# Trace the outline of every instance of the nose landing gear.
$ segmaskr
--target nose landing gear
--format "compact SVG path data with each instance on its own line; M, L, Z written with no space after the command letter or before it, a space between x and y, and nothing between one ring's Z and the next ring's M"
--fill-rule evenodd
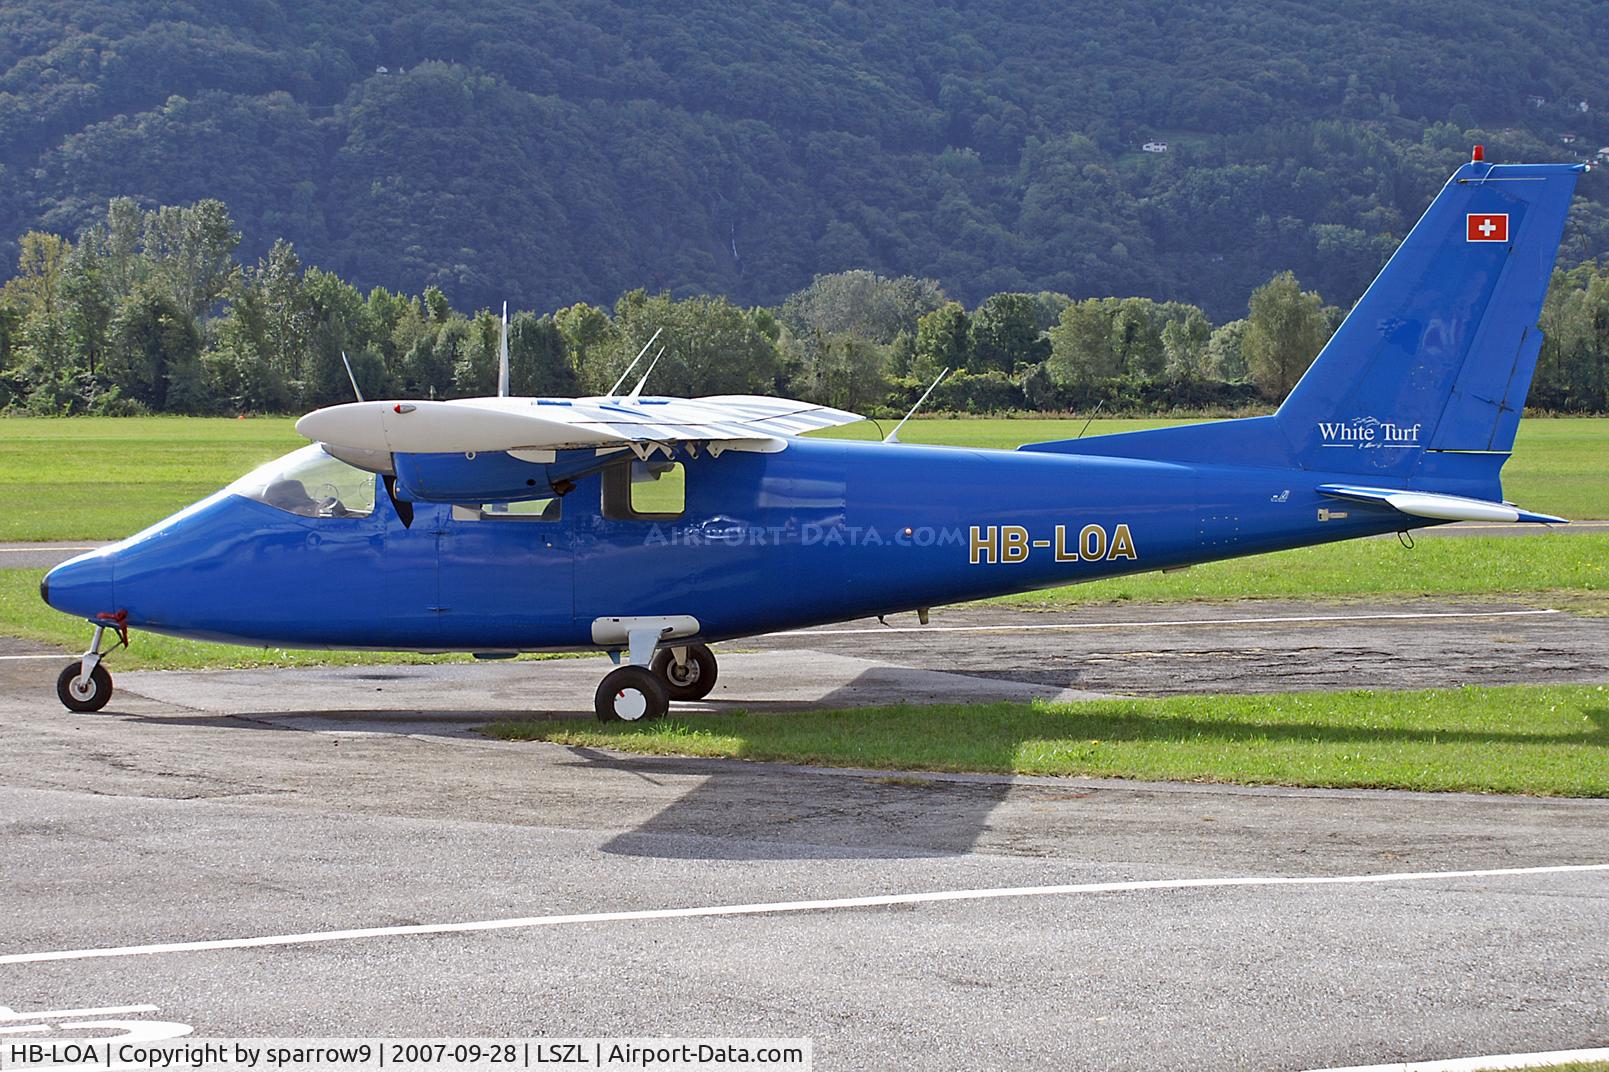
M101 645L107 628L115 630L119 638L119 646L128 647L128 635L124 616L121 612L117 615L103 615L102 620L95 623L93 636L89 648L80 659L64 668L58 677L56 687L58 698L67 709L82 713L98 711L105 707L113 693L112 677L101 661L111 651L101 651Z

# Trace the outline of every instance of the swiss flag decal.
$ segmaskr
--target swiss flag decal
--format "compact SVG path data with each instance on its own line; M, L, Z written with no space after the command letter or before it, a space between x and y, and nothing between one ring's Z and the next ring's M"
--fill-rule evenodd
M1509 235L1509 218L1507 214L1467 214L1467 239L1472 242L1479 241L1507 242Z

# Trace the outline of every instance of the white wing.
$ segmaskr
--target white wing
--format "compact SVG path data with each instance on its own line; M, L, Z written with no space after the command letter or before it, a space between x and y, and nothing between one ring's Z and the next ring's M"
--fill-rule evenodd
M723 449L774 451L785 448L785 439L811 430L862 421L860 415L800 401L759 396L714 396L694 399L601 397L568 399L494 397L443 401L381 401L350 403L313 411L297 421L296 430L308 439L355 451L426 453L515 450L536 451L697 442Z

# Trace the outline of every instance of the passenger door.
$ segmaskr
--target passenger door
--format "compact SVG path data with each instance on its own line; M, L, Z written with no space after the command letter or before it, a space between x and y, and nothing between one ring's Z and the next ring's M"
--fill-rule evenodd
M558 497L517 503L455 506L443 511L438 540L438 598L444 645L489 650L525 649L563 644L569 635L574 607L573 526L563 518L564 500Z

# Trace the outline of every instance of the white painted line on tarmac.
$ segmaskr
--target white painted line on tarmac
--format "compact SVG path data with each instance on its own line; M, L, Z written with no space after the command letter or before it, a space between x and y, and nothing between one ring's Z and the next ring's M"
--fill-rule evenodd
M59 659L64 657L63 653L58 653L54 654L32 654L10 655L0 655L0 661L34 660L49 659Z
M1455 1059L1385 1064L1316 1070L1312 1072L1485 1072L1489 1070L1539 1068L1581 1062L1609 1060L1609 1048L1583 1049L1519 1054L1495 1055Z
M43 553L72 551L81 552L96 550L105 545L71 546L63 546L46 544L30 546L0 546L0 553L30 553L34 554Z
M31 1020L72 1018L117 1014L153 1012L158 1011L158 1006L145 1004L113 1007L85 1008L20 1013L8 1008L0 1007L0 1022Z
M1261 876L1128 881L1025 887L974 889L813 900L556 915L433 924L420 924L128 946L19 953L0 955L0 965L324 943L384 937L526 929L581 924L714 917L770 915L950 902L1189 889L1380 884L1609 871L1609 863L1450 871L1386 873L1345 876Z
M1126 628L1242 625L1447 619L1506 618L1556 615L1563 612L1556 609L1529 609L1504 611L1430 612L1402 612L1348 615L1282 616L1237 618L1032 624L959 626L882 626L871 628L791 630L766 634L772 636L822 636L897 633L968 632L1019 632L1049 630L1091 630Z

